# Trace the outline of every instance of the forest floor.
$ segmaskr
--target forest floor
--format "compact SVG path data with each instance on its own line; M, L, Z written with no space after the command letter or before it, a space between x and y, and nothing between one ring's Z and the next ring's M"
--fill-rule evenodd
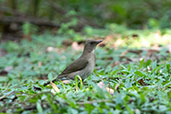
M96 29L89 27L85 28L82 32L76 33L72 31L68 31L68 34L62 35L53 35L47 32L40 35L32 33L30 41L24 39L18 42L12 41L5 41L0 43L0 113L4 114L9 113L13 114L18 113L28 114L33 113L75 113L73 114L82 113L101 113L116 114L123 113L127 114L156 113L164 113L171 114L171 34L171 30L131 30L120 26L112 25L102 29ZM83 81L78 77L68 83L61 82L56 82L44 87L43 85L45 82L54 78L64 70L64 68L74 60L79 57L84 46L84 42L87 38L96 39L103 39L104 41L97 48L95 52L96 54L96 68L92 74L88 78Z

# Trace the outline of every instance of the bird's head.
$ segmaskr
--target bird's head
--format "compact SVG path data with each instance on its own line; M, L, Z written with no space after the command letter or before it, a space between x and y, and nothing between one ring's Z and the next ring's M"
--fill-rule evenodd
M84 53L89 53L94 52L95 49L98 44L102 42L102 40L87 40L85 44L84 51Z

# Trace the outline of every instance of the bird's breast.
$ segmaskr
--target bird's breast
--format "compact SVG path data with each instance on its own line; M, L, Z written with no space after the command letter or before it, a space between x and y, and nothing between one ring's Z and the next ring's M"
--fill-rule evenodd
M93 72L95 65L95 56L96 55L92 54L89 59L88 61L89 61L88 65L88 69L92 72Z
M95 55L93 54L89 56L88 57L88 64L82 71L82 76L80 76L84 79L90 75L93 71L95 67Z

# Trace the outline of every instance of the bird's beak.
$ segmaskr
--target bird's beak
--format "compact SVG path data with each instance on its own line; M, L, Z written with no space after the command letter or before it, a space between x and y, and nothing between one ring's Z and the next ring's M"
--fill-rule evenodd
M98 41L96 41L98 45L100 43L104 40L97 40Z

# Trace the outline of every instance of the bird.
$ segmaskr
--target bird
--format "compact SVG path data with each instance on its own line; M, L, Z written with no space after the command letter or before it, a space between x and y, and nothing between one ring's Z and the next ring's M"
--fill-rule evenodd
M84 80L86 78L93 72L95 67L96 61L96 57L94 52L97 45L103 41L101 40L87 40L85 44L84 49L81 56L76 60L64 69L64 71L59 75L58 76L56 79L52 80L52 82L59 80L66 79L73 79L71 80L75 79L75 76L78 75ZM51 82L48 82L43 85L45 86L47 85Z

